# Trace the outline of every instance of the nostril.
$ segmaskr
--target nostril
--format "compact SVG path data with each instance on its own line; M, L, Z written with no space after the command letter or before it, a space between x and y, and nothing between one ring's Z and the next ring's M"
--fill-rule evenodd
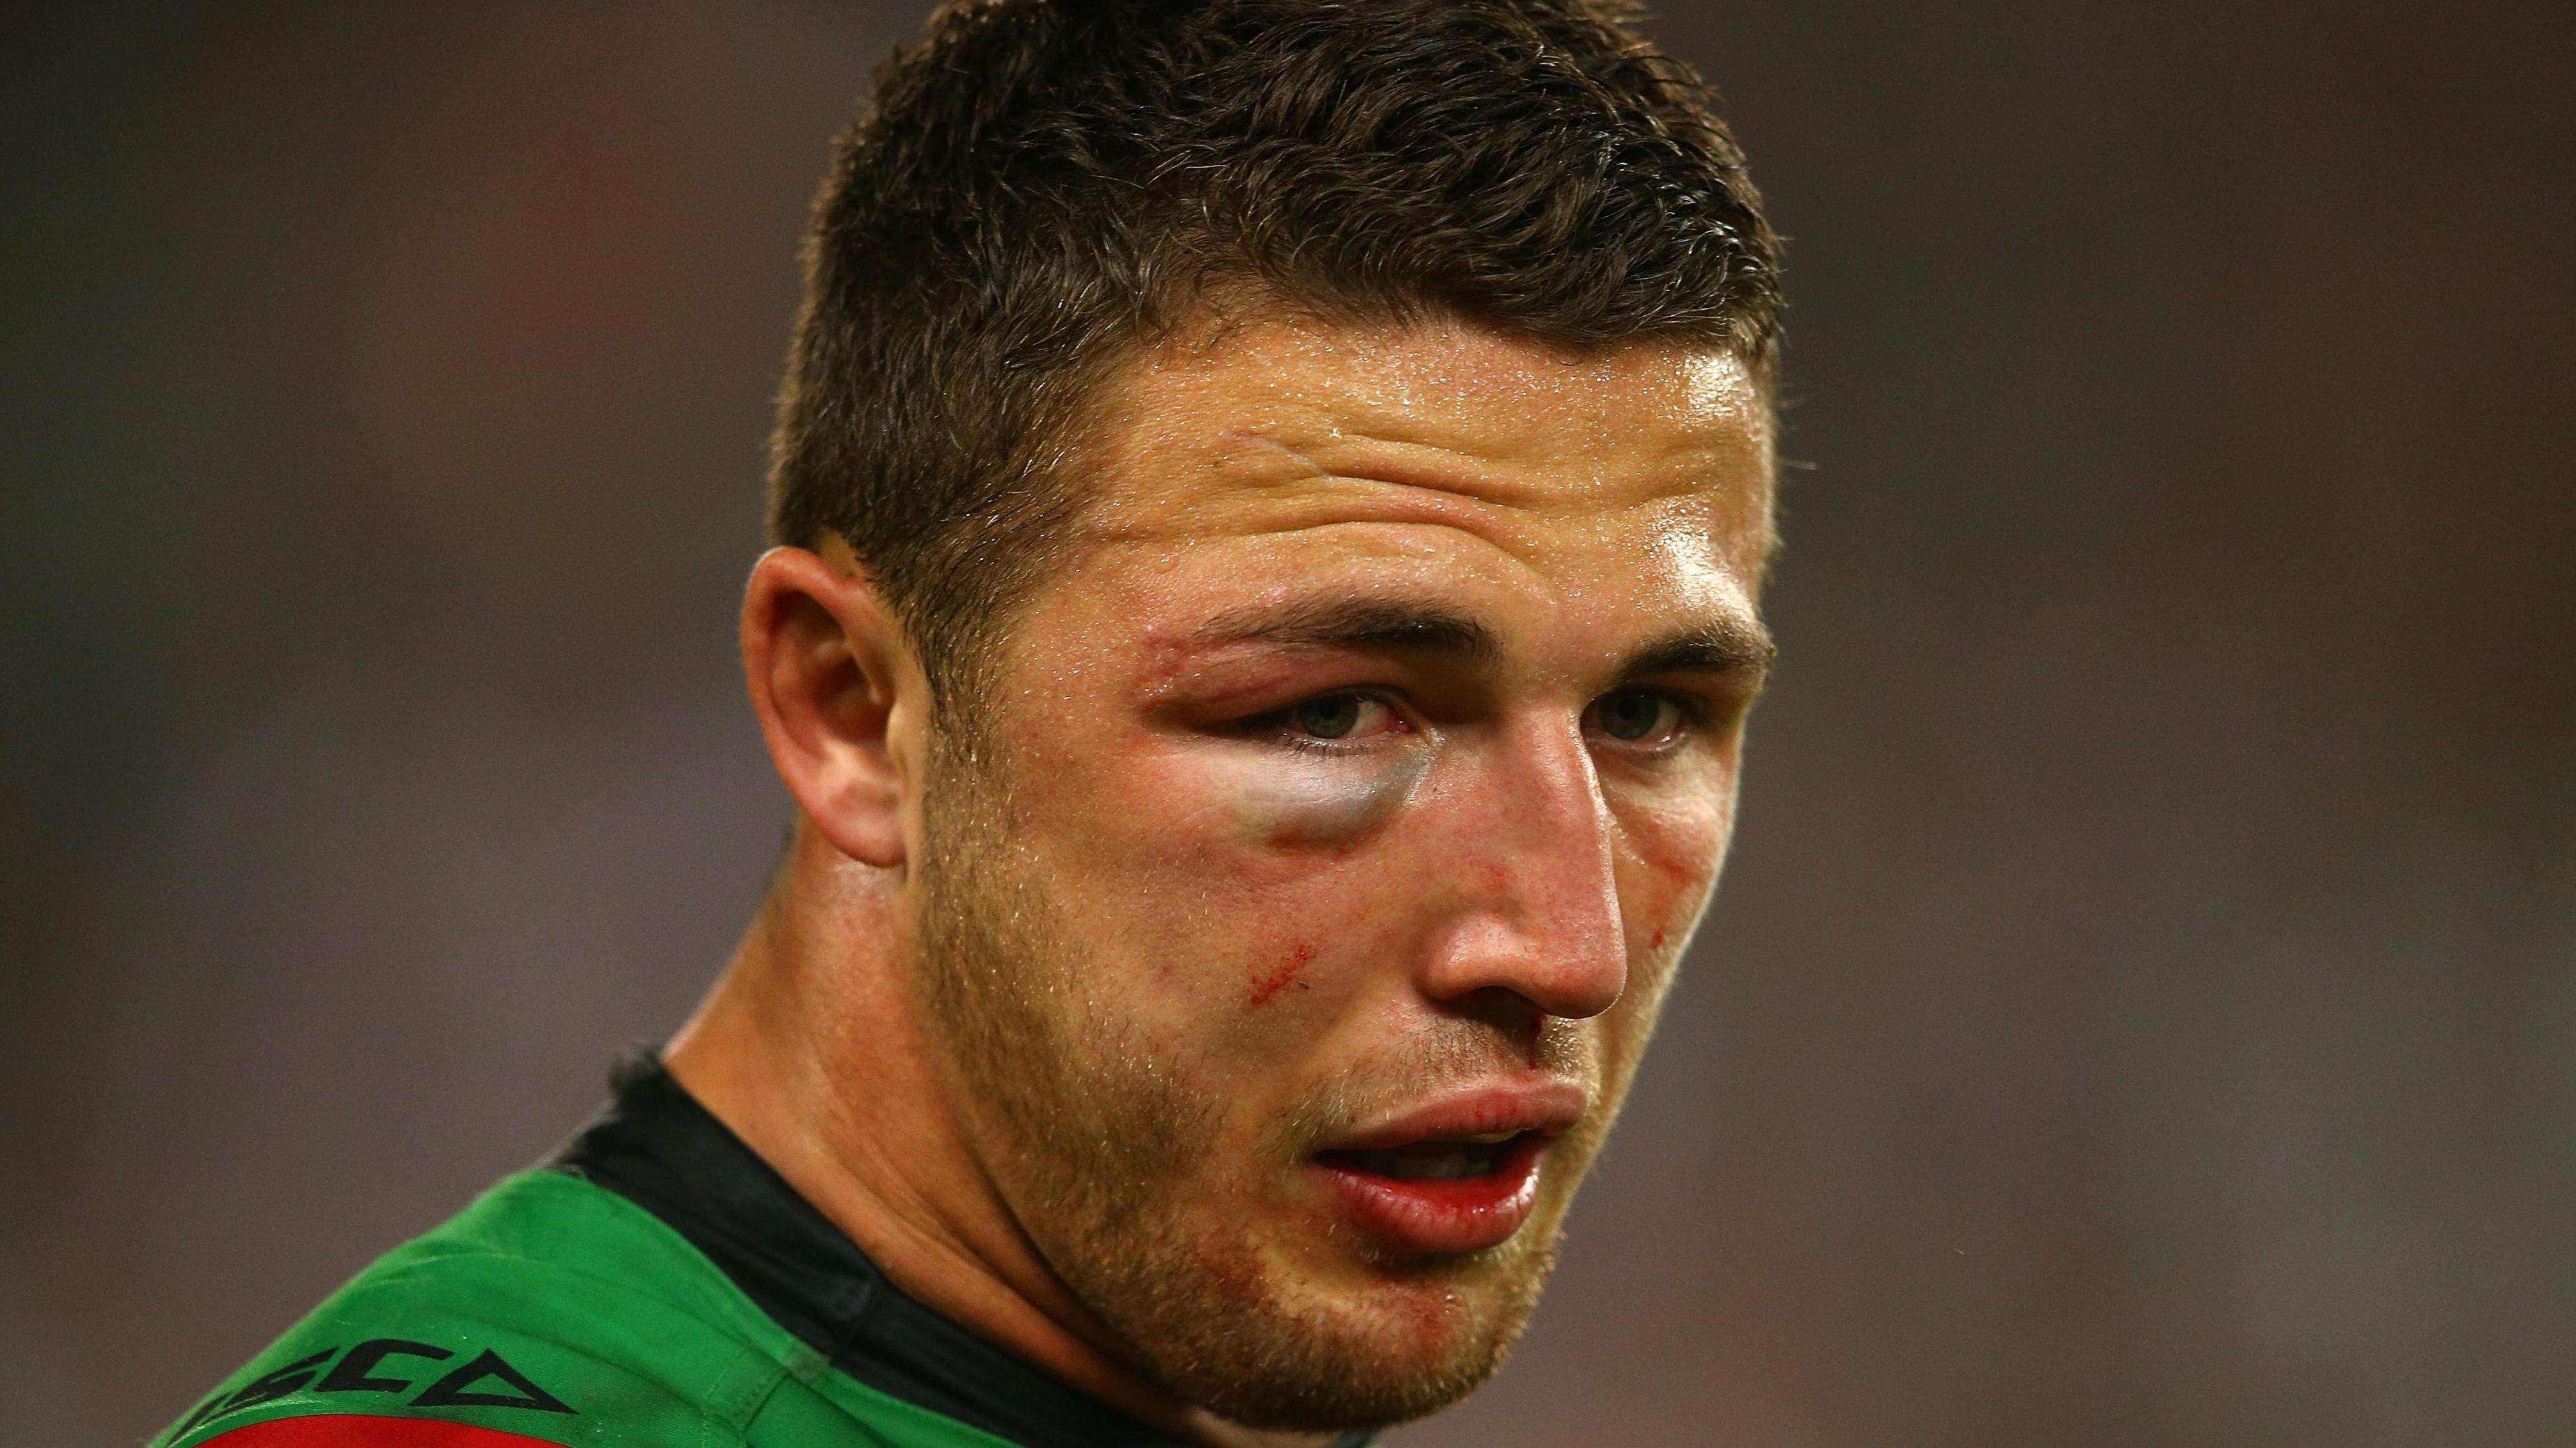
M1434 999L1457 1004L1481 991L1500 992L1526 1003L1527 1008L1540 1015L1582 1019L1609 1010L1625 988L1626 960L1624 937L1614 916L1607 926L1574 920L1540 921L1534 928L1487 912L1456 921L1438 943L1425 967L1421 988Z

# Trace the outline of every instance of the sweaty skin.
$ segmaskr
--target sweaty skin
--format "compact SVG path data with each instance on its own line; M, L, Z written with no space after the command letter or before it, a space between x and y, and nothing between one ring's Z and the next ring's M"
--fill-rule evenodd
M1537 1296L1570 1198L1621 1101L1726 852L1745 721L1770 652L1754 606L1772 533L1769 402L1725 353L1656 344L1571 353L1459 323L1361 327L1283 317L1173 338L1117 378L1073 464L1102 483L1056 569L1013 619L1007 651L976 701L975 743L940 747L919 666L848 559L781 550L764 560L745 601L745 657L774 758L805 815L779 888L718 990L670 1053L674 1073L918 1297L1126 1409L1204 1443L1309 1442L1312 1436L1244 1427L1392 1421L1454 1401L1494 1368ZM1327 1189L1316 1156L1450 1102L1543 1097L1580 1106L1544 1147L1526 1221L1497 1246L1427 1253L1375 1234Z

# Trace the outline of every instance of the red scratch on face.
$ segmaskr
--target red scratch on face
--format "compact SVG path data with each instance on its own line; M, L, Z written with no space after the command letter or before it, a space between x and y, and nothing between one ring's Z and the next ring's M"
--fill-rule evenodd
M1666 931L1664 927L1658 926L1654 932L1650 944L1650 949L1660 949L1666 938Z
M1290 959L1275 970L1266 974L1255 972L1252 977L1251 1006L1258 1007L1267 1003L1288 987L1312 961L1316 948L1310 944L1300 944L1294 948Z

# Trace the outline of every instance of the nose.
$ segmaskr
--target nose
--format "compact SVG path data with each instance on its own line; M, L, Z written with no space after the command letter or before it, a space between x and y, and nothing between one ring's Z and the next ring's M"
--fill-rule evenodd
M1490 988L1512 992L1546 1015L1583 1019L1609 1010L1624 989L1627 968L1625 934L1615 876L1612 833L1616 827L1577 721L1534 721L1503 736L1500 747L1452 781L1449 883L1457 903L1420 965L1420 988L1444 1003Z

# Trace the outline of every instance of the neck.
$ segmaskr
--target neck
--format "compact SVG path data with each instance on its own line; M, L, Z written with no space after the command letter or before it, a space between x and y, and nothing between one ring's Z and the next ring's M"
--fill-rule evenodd
M911 941L901 874L856 864L801 827L784 871L708 999L665 1051L666 1065L685 1087L916 1299L1123 1411L1183 1439L1220 1448L1306 1448L1320 1437L1252 1431L1179 1401L1140 1375L1108 1346L1112 1339L1047 1266L970 1152L909 990Z

